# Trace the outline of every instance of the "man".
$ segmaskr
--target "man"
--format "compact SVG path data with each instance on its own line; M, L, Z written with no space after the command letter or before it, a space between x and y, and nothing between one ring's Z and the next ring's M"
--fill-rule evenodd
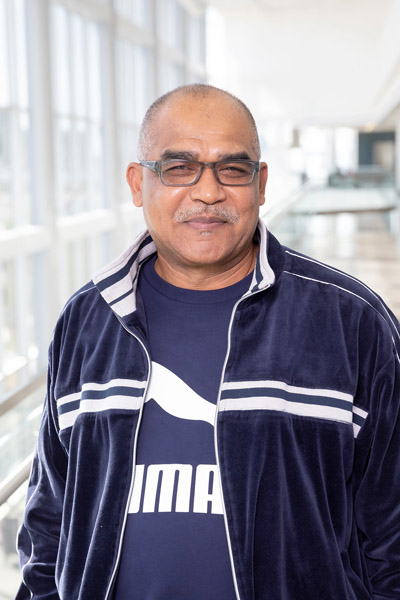
M400 391L399 330L395 318L375 294L356 279L281 246L258 219L259 206L263 204L268 165L260 161L259 142L253 118L246 107L232 95L210 86L196 85L179 88L158 100L147 112L140 135L140 162L128 165L127 177L135 206L143 208L148 231L68 302L56 327L50 351L48 394L19 542L24 582L17 598L80 600L180 600L335 600L398 599L400 595Z

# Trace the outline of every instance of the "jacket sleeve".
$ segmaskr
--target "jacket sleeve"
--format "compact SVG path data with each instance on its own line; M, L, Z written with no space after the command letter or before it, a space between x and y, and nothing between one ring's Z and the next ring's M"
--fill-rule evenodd
M355 497L355 516L371 588L373 600L394 600L400 598L400 359L395 349L392 357L380 370L371 389L372 394L369 415L365 425L365 431L361 430L359 437L360 448L357 457L359 474L359 484Z
M39 435L38 443L34 459L28 488L27 501L22 525L19 532L17 541L22 571L23 582L16 596L16 600L24 600L28 598L35 600L59 600L55 579L55 568L59 542L67 466L67 456L58 436L54 396L52 390L51 363L48 372L47 395Z

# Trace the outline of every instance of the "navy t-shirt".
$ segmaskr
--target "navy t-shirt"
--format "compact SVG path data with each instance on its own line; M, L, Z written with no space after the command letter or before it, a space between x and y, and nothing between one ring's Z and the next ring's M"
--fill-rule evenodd
M217 290L195 291L175 287L160 278L154 269L155 257L143 266L140 276L138 290L144 301L152 368L138 439L135 480L123 543L120 565L113 600L222 600L235 600L235 596L214 447L214 426L217 396L227 347L229 322L234 304L249 288L251 275L231 286Z

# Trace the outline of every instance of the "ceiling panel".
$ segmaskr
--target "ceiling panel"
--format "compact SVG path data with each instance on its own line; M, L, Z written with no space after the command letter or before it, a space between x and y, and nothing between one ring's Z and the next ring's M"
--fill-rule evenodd
M237 0L210 0L207 4L217 9L219 28L214 25L212 44L216 58L210 62L210 75L214 83L220 83L256 105L256 112L261 111L265 117L279 114L287 116L297 123L307 122L363 125L383 118L396 102L394 90L400 78L400 37L398 33L400 22L400 0L251 0L244 2Z

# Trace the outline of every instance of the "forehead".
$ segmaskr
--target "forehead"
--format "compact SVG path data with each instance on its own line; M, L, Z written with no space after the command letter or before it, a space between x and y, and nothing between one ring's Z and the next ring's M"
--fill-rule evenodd
M206 161L205 154L208 160L217 159L219 155L235 152L247 152L251 158L255 158L253 129L246 113L233 99L211 94L203 98L191 97L181 97L170 99L161 109L155 117L150 130L149 151L153 158L157 158L167 150L176 150L189 151Z

